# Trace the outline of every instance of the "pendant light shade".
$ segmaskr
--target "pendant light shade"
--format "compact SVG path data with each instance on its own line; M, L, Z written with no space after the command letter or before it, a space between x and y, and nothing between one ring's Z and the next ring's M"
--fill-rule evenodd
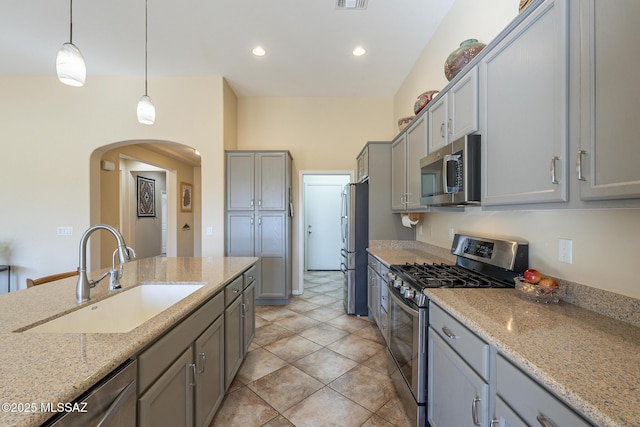
M138 102L137 107L137 114L138 122L149 125L154 123L155 119L155 108L149 96L143 95Z
M64 43L58 53L56 61L56 67L58 79L63 83L70 86L79 87L84 85L86 77L86 67L84 59L80 51L72 42L72 37L73 33L72 26L72 0L70 0L70 42Z
M86 75L86 68L83 56L77 47L71 43L64 43L58 53L56 61L56 67L58 79L63 83L70 86L81 87L85 83Z
M139 100L137 106L137 118L139 123L150 125L154 123L155 119L155 108L148 94L147 74L148 72L148 21L147 0L145 0L145 93Z

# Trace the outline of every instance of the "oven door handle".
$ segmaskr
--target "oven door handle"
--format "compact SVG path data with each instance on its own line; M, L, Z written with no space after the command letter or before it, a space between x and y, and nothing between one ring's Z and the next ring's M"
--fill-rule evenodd
M389 290L388 294L395 303L404 311L408 313L412 316L415 317L419 317L419 311L409 306L406 302L402 300L397 296L395 294L395 287L394 289L390 283L388 286Z

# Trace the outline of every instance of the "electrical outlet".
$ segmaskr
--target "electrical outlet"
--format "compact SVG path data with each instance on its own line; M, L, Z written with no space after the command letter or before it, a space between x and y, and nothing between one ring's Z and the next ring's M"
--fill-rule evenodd
M72 236L73 232L73 227L70 227L61 226L57 227L57 235L60 236Z
M213 234L213 227L207 227L206 232L208 236L212 236Z
M450 241L453 241L455 233L454 228L449 228L448 233L448 237Z
M563 263L572 264L572 240L566 239L558 239L558 260Z

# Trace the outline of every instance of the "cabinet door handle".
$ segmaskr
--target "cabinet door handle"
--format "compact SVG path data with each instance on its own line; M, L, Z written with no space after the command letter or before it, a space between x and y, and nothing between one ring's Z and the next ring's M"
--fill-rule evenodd
M258 225L261 225L262 223L262 219L260 216L258 219Z
M254 205L254 200L252 200L254 199L250 200L250 206L253 207Z
M205 372L206 362L206 355L204 352L200 352L199 355L200 359L202 363L202 366L200 370L198 370L198 374L201 374Z
M447 129L449 134L452 134L452 119L450 118L449 117L447 125Z
M579 150L577 154L576 161L576 169L579 182L580 181L586 181L586 179L583 175L582 170L582 155L586 154L588 152L585 150Z
M196 384L196 364L192 363L194 364L188 364L186 365L187 369L187 375L189 375L189 371L191 371L192 376L192 380L188 382L187 392L188 394L188 387L194 387Z
M500 426L500 420L498 419L492 419L490 422L490 427L491 427L495 426L493 425Z
M254 224L254 219L252 216L250 219L250 224Z
M550 167L551 179L551 183L554 184L559 184L559 182L556 177L556 163L559 158L558 156L553 156L551 160Z
M261 207L262 203L260 199L258 202L258 206Z
M475 426L479 426L481 425L479 420L478 413L478 404L479 404L481 400L477 396L473 399L472 404L472 417L473 425Z
M454 334L448 327L444 326L441 328L444 334L450 339L458 339L459 337Z
M444 132L445 127L445 123L441 123L440 130L441 137L444 138L445 136L445 130Z
M547 418L544 414L541 413L537 415L536 419L539 423L541 427L557 427L555 426L557 425Z

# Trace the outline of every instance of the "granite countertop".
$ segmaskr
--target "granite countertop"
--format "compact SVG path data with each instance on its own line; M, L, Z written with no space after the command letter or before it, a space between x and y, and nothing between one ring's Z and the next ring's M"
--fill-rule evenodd
M0 426L38 426L54 414L39 411L40 404L71 402L110 372L127 360L133 358L157 338L215 294L223 290L224 286L256 262L256 257L212 257L208 258L149 258L125 264L123 277L120 282L124 291L145 282L204 283L203 287L128 333L21 333L16 331L110 296L106 280L91 290L91 301L80 306L75 303L76 278L70 278L0 296L0 343L2 362L0 366L0 399L3 406L0 412ZM91 272L90 278L97 277L100 272ZM12 407L6 404L17 404Z
M608 427L623 427L640 426L640 331L638 327L562 301L558 304L546 305L522 300L515 289L455 289L442 288L426 290L430 299L450 313L507 358L597 426ZM414 249L370 248L369 252L387 265L407 262L438 262L439 257Z

